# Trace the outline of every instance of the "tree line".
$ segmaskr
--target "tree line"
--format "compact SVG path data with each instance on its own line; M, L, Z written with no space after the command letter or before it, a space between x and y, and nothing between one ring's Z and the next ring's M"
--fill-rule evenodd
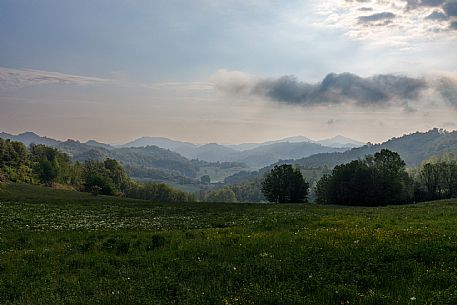
M43 145L32 145L28 148L20 142L0 139L0 181L22 182L32 184L43 184L49 186L56 184L66 185L80 191L89 192L95 195L114 195L160 202L191 202L196 200L192 194L173 189L164 184L148 183L139 183L131 179L119 162L113 159L106 159L102 161L91 160L82 162L72 162L68 155L54 148Z
M457 198L457 157L451 154L439 159L425 161L417 168L408 171L405 163L398 153L385 149L372 155L367 155L364 159L354 160L348 163L335 166L332 171L319 179L314 190L317 203L328 204L364 206L373 206L403 204L432 200L452 198ZM271 202L281 203L294 202L306 202L309 191L309 184L305 182L299 168L295 168L291 165L284 164L280 166L276 166L265 174L261 189L266 199Z
M316 188L317 202L327 204L372 205L380 205L410 203L413 199L413 181L406 171L406 164L400 157L398 153L384 149L372 156L370 155L361 160L355 160L348 163L336 166L329 175L323 176L318 182Z
M359 205L367 206L374 205L400 204L457 197L457 157L451 154L425 161L416 169L408 169L398 153L383 148L380 152L334 167L331 172L322 176L317 182L314 191L317 203L326 204ZM99 161L72 162L68 155L54 148L43 145L32 145L28 148L20 142L0 139L0 181L9 181L48 185L61 184L70 186L74 189L94 194L115 195L161 202L191 202L197 200L194 195L174 189L164 184L152 183L139 183L130 178L122 165L114 159ZM265 200L276 203L293 202L307 202L310 191L310 181L305 181L299 168L285 164L276 166L265 174L263 179L256 179L205 192L200 197L200 201L213 202L260 202Z

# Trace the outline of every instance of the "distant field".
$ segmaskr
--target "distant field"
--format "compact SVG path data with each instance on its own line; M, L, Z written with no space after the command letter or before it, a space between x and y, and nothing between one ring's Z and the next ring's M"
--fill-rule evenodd
M91 195L26 185L0 184L0 304L314 304L318 305L369 304L457 304L457 200L379 208L352 208L305 204L283 205L257 204L154 204L144 201Z

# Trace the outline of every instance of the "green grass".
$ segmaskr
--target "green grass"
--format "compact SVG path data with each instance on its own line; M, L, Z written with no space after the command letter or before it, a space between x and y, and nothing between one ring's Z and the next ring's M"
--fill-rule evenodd
M457 304L457 201L444 201L406 206L375 208L359 208L307 205L225 204L154 204L144 201L91 195L19 184L2 184L0 188L0 304L315 304L319 305L334 304Z

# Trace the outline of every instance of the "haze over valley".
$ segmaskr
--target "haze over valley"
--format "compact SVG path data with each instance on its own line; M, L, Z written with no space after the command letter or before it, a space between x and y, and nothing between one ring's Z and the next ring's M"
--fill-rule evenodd
M0 305L52 304L87 305L113 304L216 305L282 304L287 305L457 305L457 0L6 0L0 0Z
M326 166L330 168L343 163L362 158L367 155L372 155L384 148L392 149L400 154L408 166L413 167L434 156L455 152L457 148L457 131L448 132L444 130L434 129L427 132L419 132L394 138L382 143L364 143L341 136L315 141L303 136L292 137L260 143L243 143L235 145L226 145L214 143L200 144L179 141L161 137L142 137L124 144L113 145L92 140L81 142L74 140L61 141L31 132L25 132L17 135L1 132L0 138L21 142L26 145L41 144L57 148L66 153L76 161L114 159L120 161L131 175L142 180L149 179L153 181L172 182L178 186L199 183L202 176L209 174L213 183L224 183L243 182L258 178L273 164L289 163L306 168L319 168Z

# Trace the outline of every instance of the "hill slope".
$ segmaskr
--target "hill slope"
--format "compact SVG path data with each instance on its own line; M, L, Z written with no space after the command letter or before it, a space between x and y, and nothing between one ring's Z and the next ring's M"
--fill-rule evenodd
M154 146L141 147L137 148L116 148L108 149L98 146L91 146L77 141L69 140L56 146L59 149L69 154L73 160L79 161L92 160L103 160L107 158L116 159L124 165L141 168L159 169L173 175L181 175L186 177L195 178L198 170L198 165L194 162L174 152Z
M22 142L24 145L28 146L33 143L34 144L41 144L54 147L60 143L62 142L60 141L45 137L40 136L32 132L25 132L17 135L7 134L9 133L0 132L0 138L7 139L14 141Z
M137 147L153 145L174 151L189 159L197 159L209 162L242 162L253 168L260 168L283 159L302 158L318 153L341 151L354 147L360 146L360 142L347 138L339 136L334 138L320 141L314 141L308 138L300 136L271 141L260 143L244 143L236 145L223 145L215 143L200 145L168 139L160 137L143 137L123 145L121 147Z
M404 159L408 166L416 166L424 160L436 155L441 155L448 152L457 152L457 131L449 132L436 129L431 130L423 133L419 132L392 139L380 144L371 145L369 144L359 148L355 148L341 153L324 153L316 154L312 156L295 160L289 160L288 162L309 167L313 167L325 165L332 167L336 165L349 162L377 152L384 148L397 152Z
M135 147L115 147L108 144L102 143L92 140L83 143L74 140L60 141L40 136L31 132L27 132L19 135L13 135L6 133L0 133L0 138L3 138L21 142L28 146L33 143L54 147L68 154L74 161L97 160L103 160L107 158L115 159L122 163L131 176L141 178L167 182L174 181L195 183L198 178L205 173L200 171L201 167L209 170L214 169L218 174L219 180L247 167L243 164L238 163L236 164L227 163L221 164L195 160L191 160L173 151L155 146Z

